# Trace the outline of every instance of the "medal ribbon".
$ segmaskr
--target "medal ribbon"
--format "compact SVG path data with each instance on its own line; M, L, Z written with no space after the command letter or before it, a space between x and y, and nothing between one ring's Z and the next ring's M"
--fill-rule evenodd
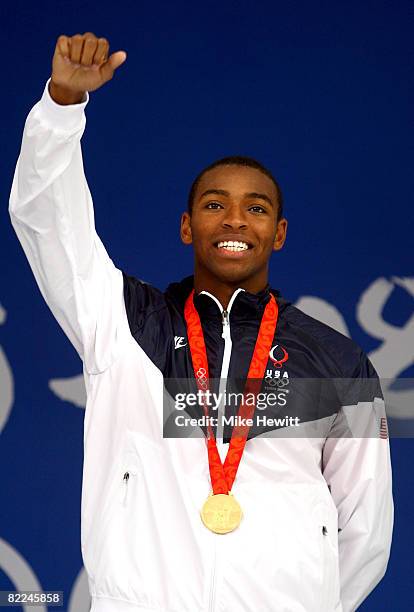
M248 393L255 397L260 390L272 343L275 334L278 315L278 305L272 293L270 299L266 306L262 318L253 354L250 364L244 391L236 420L252 418L255 408L255 402L247 405L243 402ZM206 441L208 453L210 475L214 495L219 494L227 494L231 491L242 456L250 427L246 425L236 425L233 429L228 451L223 466L217 447L215 436L208 421ZM200 318L194 304L194 290L192 290L185 303L184 314L186 322L188 339L197 386L202 392L209 389L209 374L206 348ZM203 401L204 412L207 417L208 412Z

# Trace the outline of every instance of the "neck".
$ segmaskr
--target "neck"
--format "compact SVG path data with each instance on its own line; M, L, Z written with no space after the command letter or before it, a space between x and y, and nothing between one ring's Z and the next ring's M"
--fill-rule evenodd
M194 277L194 288L196 295L202 291L207 291L216 297L222 305L224 309L226 309L233 294L236 289L241 288L251 293L257 293L265 288L268 282L267 275L263 278L257 277L254 279L246 279L245 281L235 282L222 281L221 279L213 278L199 274L195 270Z

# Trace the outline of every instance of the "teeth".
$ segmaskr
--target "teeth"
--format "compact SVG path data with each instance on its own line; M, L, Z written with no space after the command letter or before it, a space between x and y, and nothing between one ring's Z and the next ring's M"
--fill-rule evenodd
M225 248L226 250L233 251L241 251L249 249L247 243L239 241L223 241L218 243L218 248Z

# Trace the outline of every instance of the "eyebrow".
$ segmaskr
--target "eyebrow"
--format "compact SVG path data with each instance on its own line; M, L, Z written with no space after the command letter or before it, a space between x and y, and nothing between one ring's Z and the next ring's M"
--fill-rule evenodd
M256 198L261 199L269 203L273 207L274 205L271 199L265 194L254 192L248 192L244 193L243 197L247 198ZM230 193L228 191L221 189L208 189L201 194L200 198L201 198L209 194L213 194L226 196L230 196Z

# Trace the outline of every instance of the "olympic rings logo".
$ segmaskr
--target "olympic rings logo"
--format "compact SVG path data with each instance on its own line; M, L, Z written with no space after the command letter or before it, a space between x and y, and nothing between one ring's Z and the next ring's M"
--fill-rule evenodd
M289 379L287 378L275 378L273 379L269 377L266 377L265 379L267 383L271 386L277 386L278 388L282 388L288 385L289 383Z
M205 368L201 367L197 370L196 374L198 382L198 384L204 389L208 388L207 387L208 381L206 374L207 373Z

